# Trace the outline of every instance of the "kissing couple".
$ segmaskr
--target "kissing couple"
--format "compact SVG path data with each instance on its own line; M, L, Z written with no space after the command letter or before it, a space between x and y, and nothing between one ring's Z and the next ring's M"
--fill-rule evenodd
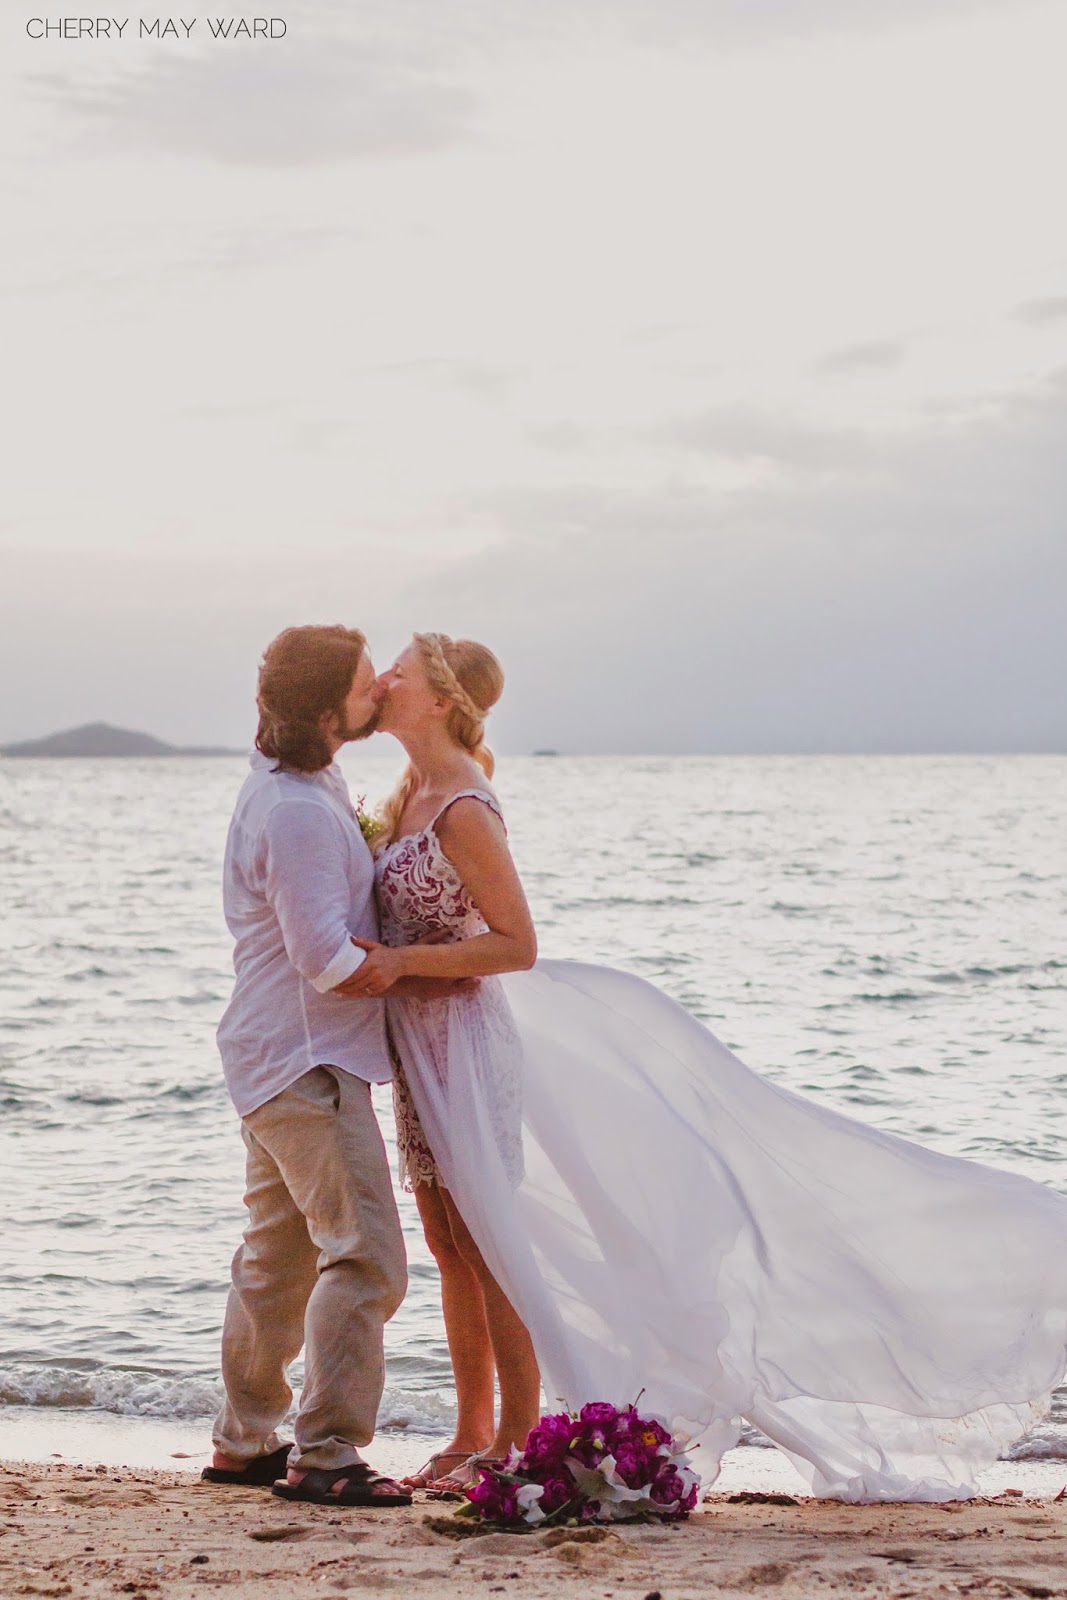
M851 1501L968 1499L978 1473L1041 1418L1067 1366L1067 1200L1040 1183L920 1147L809 1101L752 1072L701 1024L654 986L614 968L542 959L495 790L484 722L503 689L501 666L484 645L420 633L380 677L360 631L312 625L285 630L267 649L259 674L257 750L235 810L226 849L223 903L235 944L236 985L217 1038L247 1152L247 1228L234 1260L222 1339L223 1401L208 1481L271 1485L282 1498L346 1506L406 1506L415 1488L457 1490L525 1442L546 1397L572 1407L637 1398L690 1450L707 1485L747 1419L784 1450L817 1494ZM416 1475L397 1483L365 1463L384 1384L383 1329L406 1292L405 1248L369 1085L393 1080L401 1181L413 1192L436 1264L457 1395L456 1437ZM406 773L372 819L357 817L335 757L344 743L390 732L408 752ZM303 1347L306 1371L291 1445L276 1432L292 1404L286 1370ZM594 813L564 819L560 837L597 827Z

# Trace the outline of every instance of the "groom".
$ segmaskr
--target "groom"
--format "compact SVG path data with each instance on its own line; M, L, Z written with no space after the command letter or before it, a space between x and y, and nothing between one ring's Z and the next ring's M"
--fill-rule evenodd
M259 673L257 747L230 826L224 869L224 911L235 943L235 989L217 1033L227 1086L240 1117L247 1154L247 1226L234 1263L221 1343L225 1398L214 1428L215 1459L202 1477L214 1483L272 1484L282 1497L338 1505L407 1505L411 1494L361 1461L359 1448L372 1440L384 1381L383 1329L406 1290L406 1258L382 1137L372 1107L370 1086L392 1078L382 1000L347 998L342 987L365 958L351 937L378 939L373 863L334 757L344 743L368 737L377 726L381 693L362 633L341 626L288 628L267 649ZM285 1372L304 1346L305 1376L292 1449L276 1432L293 1399Z

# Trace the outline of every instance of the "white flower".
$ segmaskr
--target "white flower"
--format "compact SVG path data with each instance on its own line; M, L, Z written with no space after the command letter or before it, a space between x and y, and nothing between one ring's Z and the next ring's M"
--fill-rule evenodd
M614 1455L606 1455L596 1469L585 1468L573 1458L567 1458L566 1463L574 1477L584 1499L599 1501L603 1512L610 1514L610 1508L615 1505L628 1505L629 1509L623 1515L631 1514L637 1507L629 1503L648 1501L647 1489L635 1489L628 1487L618 1474Z
M523 1486L517 1491L516 1498L517 1505L526 1523L535 1524L545 1518L545 1514L538 1503L544 1493L544 1487L539 1484L528 1484Z

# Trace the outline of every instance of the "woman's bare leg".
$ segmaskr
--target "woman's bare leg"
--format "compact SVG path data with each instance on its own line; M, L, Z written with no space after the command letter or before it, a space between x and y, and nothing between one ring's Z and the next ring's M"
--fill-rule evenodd
M500 1389L500 1419L491 1448L493 1456L505 1456L512 1445L521 1450L528 1434L539 1420L541 1391L539 1368L527 1329L487 1267L450 1194L439 1188L438 1193L446 1213L454 1246L481 1289L485 1317Z
M457 1402L457 1421L453 1441L438 1455L458 1458L441 1462L445 1472L455 1469L466 1456L487 1446L494 1435L494 1360L481 1282L456 1245L443 1191L438 1185L419 1183L414 1191L427 1243L440 1271L443 1315L455 1379Z

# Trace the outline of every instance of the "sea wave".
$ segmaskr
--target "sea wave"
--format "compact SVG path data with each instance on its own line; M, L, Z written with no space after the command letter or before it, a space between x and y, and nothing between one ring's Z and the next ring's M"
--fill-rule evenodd
M128 1369L86 1369L73 1366L35 1366L19 1363L0 1368L0 1406L24 1406L67 1409L94 1409L122 1416L172 1421L210 1421L219 1409L223 1394L220 1380ZM435 1392L418 1392L391 1385L384 1391L378 1417L378 1430L448 1435L455 1423L455 1406L449 1398ZM296 1388L290 1418L300 1397Z
M1059 1415L1063 1411L1062 1403L1067 1397L1067 1391L1059 1390L1054 1398L1052 1417L1004 1451L1000 1459L1006 1461L1034 1461L1067 1460L1067 1429ZM751 1448L775 1449L776 1445L755 1426L743 1423L738 1443Z
M125 1417L210 1424L224 1395L220 1380L130 1369L93 1369L70 1366L36 1367L25 1362L0 1367L0 1405L66 1409L91 1409ZM391 1385L384 1391L377 1421L378 1431L409 1431L413 1433L446 1436L453 1431L456 1415L452 1397L432 1391L415 1391ZM1012 1461L1067 1460L1067 1389L1056 1393L1051 1417L1006 1451L1001 1459ZM744 1422L738 1443L749 1447L774 1449L772 1442L757 1428ZM294 1388L294 1402L287 1420L291 1422L299 1399L299 1387Z
M75 1367L51 1366L41 1368L20 1364L0 1369L0 1405L68 1408L92 1408L120 1415L172 1420L190 1420L212 1417L220 1404L222 1389L219 1381L118 1369L83 1370Z
M1017 1443L1004 1453L1003 1459L1014 1461L1067 1460L1067 1434L1062 1429L1050 1428L1041 1428Z

